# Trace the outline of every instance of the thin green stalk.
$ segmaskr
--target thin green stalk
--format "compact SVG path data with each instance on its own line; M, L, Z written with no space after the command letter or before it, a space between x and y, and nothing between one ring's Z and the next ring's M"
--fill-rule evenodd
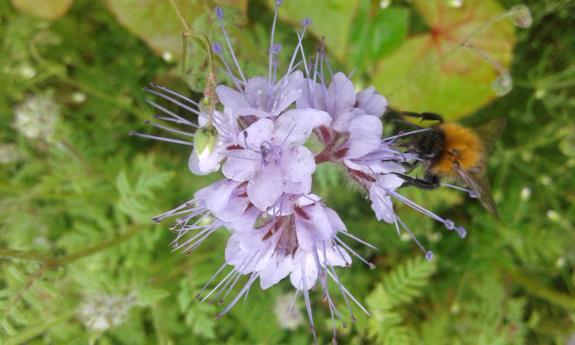
M0 249L0 258L9 259L17 259L33 261L38 261L43 262L47 260L47 255L38 253L35 251L24 251L13 249Z
M48 258L46 254L41 254L34 251L24 251L13 249L0 249L0 258L10 258L44 262L43 270L60 267L85 257L96 253L114 246L129 239L147 227L140 224L134 224L129 230L115 238L110 240L103 241L92 246L89 246L83 249L59 258Z
M156 340L158 345L169 345L174 343L170 338L168 332L166 328L166 321L163 315L163 311L160 302L156 302L151 308L154 329L156 334Z
M92 246L90 246L78 251L67 255L60 258L53 259L46 262L46 266L49 268L55 268L69 264L80 259L91 255L107 249L123 242L129 239L135 235L139 233L147 227L141 224L133 224L129 230L115 238L110 240L103 241Z
M25 291L32 287L35 282L43 276L45 272L51 269L55 269L104 250L108 249L129 239L142 231L146 227L140 224L133 224L129 230L114 239L101 242L65 256L58 258L53 258L45 260L42 260L42 266L33 274L29 276L27 282L23 288L11 298L8 310L3 310L1 311L9 315L13 307L19 304L24 292ZM7 249L5 252L15 254L15 251ZM29 252L27 256L31 257L31 252ZM22 252L21 256L26 256Z
M564 308L572 310L575 309L575 296L568 295L549 288L537 281L524 274L507 268L503 268L504 272L516 283L518 284L530 293L551 303Z

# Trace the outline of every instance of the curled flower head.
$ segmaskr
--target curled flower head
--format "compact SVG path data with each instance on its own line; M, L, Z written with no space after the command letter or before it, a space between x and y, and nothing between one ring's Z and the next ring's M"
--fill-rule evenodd
M409 234L430 260L434 253L425 249L395 210L394 202L399 202L441 223L449 230L454 230L463 238L465 229L415 203L400 193L412 168L418 164L417 157L398 144L401 137L416 134L419 130L386 137L381 119L387 108L387 100L372 87L357 92L350 78L341 72L333 73L323 47L310 59L303 50L302 39L311 21L305 19L294 51L290 54L287 68L281 69L278 57L283 51L274 38L279 3L277 1L268 53L268 76L246 77L235 54L222 20L224 13L220 8L215 11L226 43L212 43L212 51L220 57L231 86L221 84L214 88L218 103L213 107L206 107L166 87L152 84L146 91L189 112L189 116L183 116L152 100L147 102L161 113L151 125L174 136L169 137L133 132L138 136L190 146L189 170L198 176L222 170L224 178L196 192L193 199L155 218L157 222L167 218L175 218L173 248L187 253L195 249L219 229L228 229L230 233L224 255L225 261L196 296L203 301L209 299L222 303L235 289L239 290L218 316L224 316L259 281L260 288L267 289L287 278L296 291L295 297L303 295L309 322L315 338L315 332L310 291L320 289L333 320L355 320L352 304L357 305L363 312L368 312L343 285L338 276L337 269L350 267L354 258L373 268L373 264L359 255L344 239L375 248L348 230L336 211L327 206L319 196L312 193L313 176L317 165L326 162L339 164L368 197L377 219ZM346 304L348 316L340 313L328 286L333 284ZM316 146L307 145L312 138Z

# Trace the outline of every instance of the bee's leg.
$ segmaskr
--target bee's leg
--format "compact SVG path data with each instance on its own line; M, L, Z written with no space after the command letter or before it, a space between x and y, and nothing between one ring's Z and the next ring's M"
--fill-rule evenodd
M410 128L421 129L421 127L417 125L416 124L406 120L403 116L403 112L395 109L388 108L388 110L384 115L384 120L389 122L396 123L406 126Z
M404 174L398 173L393 173L397 176L403 179L407 183L403 186L410 186L408 185L414 186L421 189L434 189L439 187L440 185L439 177L435 175L427 174L424 179L416 178Z
M410 172L415 169L419 164L420 166L420 162L416 162L418 161L414 162L402 162L401 164L406 170L406 172Z
M440 125L441 124L445 121L444 120L442 116L434 113L428 112L417 113L413 112L405 111L401 111L400 114L406 116L412 117L419 118L423 121L438 121Z

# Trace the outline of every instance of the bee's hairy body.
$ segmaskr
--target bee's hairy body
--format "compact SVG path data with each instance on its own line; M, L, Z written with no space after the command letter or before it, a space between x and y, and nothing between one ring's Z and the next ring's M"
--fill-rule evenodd
M408 138L404 145L408 152L415 154L417 158L414 164L407 164L407 168L411 169L419 165L424 166L425 174L423 178L419 178L400 173L395 174L404 179L406 185L411 185L424 189L433 189L439 187L441 178L452 179L467 186L471 195L479 199L483 206L493 214L497 216L496 206L491 193L489 183L485 176L486 158L493 148L494 139L498 138L505 125L505 118L497 118L473 130L453 122L445 122L441 115L429 112L417 113L401 110L400 115L414 118L418 118L422 121L438 121L436 125L426 128L411 124L417 128L412 137Z
M436 134L431 139L438 141L434 144L437 154L433 159L428 160L428 171L434 175L445 177L456 177L456 172L453 168L456 166L463 170L478 174L482 174L484 169L484 150L482 142L476 133L472 130L452 122L447 122L432 128ZM422 144L421 140L418 145Z

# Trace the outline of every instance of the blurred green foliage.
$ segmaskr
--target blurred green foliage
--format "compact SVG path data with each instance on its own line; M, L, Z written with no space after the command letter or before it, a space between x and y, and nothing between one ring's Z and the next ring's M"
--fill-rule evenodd
M195 190L218 177L194 177L187 171L187 149L127 136L153 114L145 105L142 87L150 81L162 83L198 99L205 88L206 51L192 39L185 47L186 60L177 60L183 31L170 0L48 1L13 0L0 3L0 208L0 339L3 344L304 344L312 342L306 323L293 330L285 330L275 309L277 297L292 291L287 281L267 291L255 291L221 320L213 320L219 306L193 300L196 293L222 263L227 233L219 231L190 257L171 252L169 224L152 225L151 217L190 198ZM317 172L316 190L341 214L349 229L379 247L379 252L359 245L355 249L378 264L374 272L358 264L340 273L344 283L372 312L370 319L357 310L358 322L338 330L341 344L566 344L575 341L575 121L575 35L574 2L565 0L526 1L535 19L530 29L512 31L509 23L503 24L504 38L498 37L497 28L483 33L478 44L499 42L510 49L502 59L503 67L509 64L516 88L498 100L488 88L494 69L475 58L457 63L479 65L479 80L461 70L457 86L448 88L434 76L449 59L418 67L416 60L406 76L398 65L410 62L415 36L430 35L435 19L421 1L395 1L383 10L379 1L314 1L287 0L280 13L277 39L288 53L295 46L297 23L306 15L315 20L304 46L313 52L324 35L334 68L354 73L355 81L363 85L376 84L384 94L389 91L392 105L448 113L473 126L494 117L506 117L509 124L488 167L501 219L492 219L477 203L451 191L410 191L410 196L436 211L465 225L470 232L464 241L406 208L399 211L423 242L437 254L433 262L426 262L411 240L398 238L394 228L375 221L367 202L343 183L341 173L327 164ZM240 59L249 75L264 72L272 12L268 0L220 1ZM211 12L217 1L179 1L192 29L220 39ZM314 309L323 345L330 335L329 312L314 293ZM484 14L472 17L479 21L519 3L514 0L501 0ZM479 2L463 0L463 9L445 9L454 17ZM457 27L445 29L447 34L461 40L464 34ZM438 7L458 2L435 0Z

